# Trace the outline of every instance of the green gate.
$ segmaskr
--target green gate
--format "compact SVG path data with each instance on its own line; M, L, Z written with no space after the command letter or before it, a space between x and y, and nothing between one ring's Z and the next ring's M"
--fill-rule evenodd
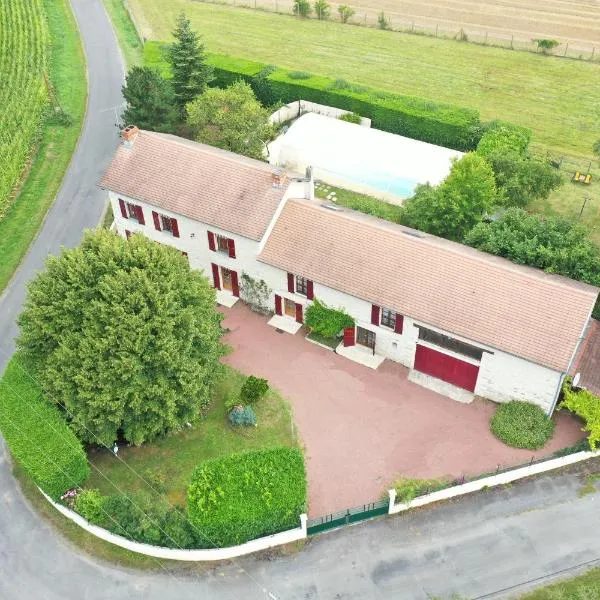
M307 531L308 535L313 535L325 531L375 517L387 514L389 506L389 501L388 499L366 504L359 507L351 508L335 513L331 513L327 515L308 520L307 527Z

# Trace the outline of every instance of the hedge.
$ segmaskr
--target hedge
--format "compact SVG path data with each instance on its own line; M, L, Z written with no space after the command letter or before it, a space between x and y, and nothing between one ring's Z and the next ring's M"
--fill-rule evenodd
M534 450L542 448L554 433L554 421L546 415L540 407L534 404L522 401L512 400L499 406L495 414L490 421L491 430L494 435L509 446Z
M10 362L0 383L0 429L13 457L41 489L56 501L67 490L81 485L88 477L89 471L86 454L81 444L69 427L58 409L45 400L41 388L25 373L18 360L15 356Z
M237 545L256 538L299 527L301 515L306 509L306 475L302 453L296 448L275 447L212 459L200 464L194 472L188 492L188 514L191 522L203 538L218 547Z
M525 156L530 142L532 133L530 129L507 122L499 120L489 122L485 127L485 130L477 146L477 152L486 157L496 151L511 152L518 156Z
M295 72L275 67L266 77L269 86L261 85L259 99L264 104L287 103L301 99L315 102L347 110L371 119L374 128L459 150L470 150L476 147L483 130L477 110L436 103L418 97L394 94L322 76L307 74L300 79ZM255 76L269 68L266 64L223 55L211 54L206 60L214 68L213 86L226 87L238 79L242 79L252 84ZM164 44L147 42L145 52L145 65L159 68L164 74L164 59L159 58Z

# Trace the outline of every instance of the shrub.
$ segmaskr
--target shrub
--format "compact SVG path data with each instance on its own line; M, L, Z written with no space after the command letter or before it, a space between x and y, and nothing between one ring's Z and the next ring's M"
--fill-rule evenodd
M284 69L277 69L267 76L274 98L269 103L279 100L286 103L302 99L355 112L372 120L373 127L412 138L460 150L469 150L476 146L482 133L478 111L470 109L435 103L416 97L393 94L326 77L311 75L305 78L297 78ZM208 61L213 68L214 78L212 84L221 87L227 87L240 78L249 82L267 65L260 63L219 55L211 55ZM257 97L264 103L258 92Z
M294 12L297 16L306 18L310 15L312 8L308 0L294 0Z
M9 364L0 383L0 430L13 457L40 488L54 500L58 500L66 490L80 486L89 475L89 468L83 447L67 424L58 408L52 405L44 398L42 390L24 370L16 356Z
M377 23L377 27L380 29L385 30L389 29L390 25L389 26L389 21L384 12L383 11L379 13L378 12Z
M255 413L251 406L235 406L228 412L228 418L232 426L256 426L257 421Z
M260 70L257 74L250 79L249 83L256 97L263 106L270 106L274 104L277 99L274 95L272 87L268 78L269 76L276 68L272 65L267 65Z
M306 509L306 476L303 458L299 448L276 447L267 449L232 455L209 460L199 465L194 472L188 492L188 514L192 524L217 546L229 546L243 543L255 538L298 527L300 514Z
M574 390L568 384L563 387L563 400L559 407L566 408L573 412L585 420L584 430L589 432L588 442L589 447L595 451L600 441L600 398L589 391L584 389Z
M340 120L356 124L360 124L361 122L361 117L359 114L351 112L352 113L347 113L343 114L339 117L339 121Z
M301 80L305 79L309 79L312 75L309 73L302 71L292 71L288 73L288 75L291 79Z
M351 7L347 5L338 5L338 12L340 19L342 23L347 23L352 17L355 13L355 10Z
M539 406L526 402L513 400L507 403L500 405L490 422L491 429L495 436L509 446L533 450L542 448L552 436L554 431L554 423Z
M329 307L316 298L313 303L307 308L305 318L306 325L313 331L318 334L328 338L333 338L339 335L340 331L346 328L354 327L354 322L353 318L343 311Z
M445 480L439 479L422 480L424 479L413 479L401 477L395 482L393 486L397 494L396 498L397 502L408 503L420 496L446 488L451 484Z
M106 499L97 489L90 489L88 490L84 490L76 496L74 507L76 511L90 523L100 523L104 517L104 506Z
M267 392L269 388L268 382L266 379L258 378L250 374L246 379L243 384L240 391L240 398L244 404L256 404Z
M533 41L537 44L537 48L541 50L543 54L549 54L553 48L559 45L559 41L552 39L534 39Z
M314 3L314 10L318 20L323 20L328 19L330 15L330 7L329 3L325 0L316 0Z
M485 157L499 150L505 154L509 153L519 156L524 156L527 152L528 146L531 139L531 129L497 120L488 124L477 146L477 153Z

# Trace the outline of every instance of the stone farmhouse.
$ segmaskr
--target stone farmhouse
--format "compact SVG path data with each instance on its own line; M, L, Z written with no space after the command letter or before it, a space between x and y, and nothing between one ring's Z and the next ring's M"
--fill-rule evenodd
M271 165L170 135L128 128L100 185L108 191L118 233L125 237L138 232L157 242L173 246L187 256L191 268L203 270L215 286L219 303L230 307L239 298L242 273L266 282L270 290L271 325L293 334L301 327L307 307L316 297L330 306L343 309L355 319L356 327L345 331L338 352L374 368L386 357L410 368L412 379L463 401L474 394L499 402L520 399L536 403L549 413L553 412L564 375L568 372L589 325L598 290L589 285L530 268L424 233L336 206L315 198L313 177L286 173Z

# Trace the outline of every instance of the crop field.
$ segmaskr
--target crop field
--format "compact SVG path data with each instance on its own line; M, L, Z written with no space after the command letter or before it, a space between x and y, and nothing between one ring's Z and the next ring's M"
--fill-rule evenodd
M48 36L42 0L0 0L0 183L0 220L5 212L31 152L46 104L47 92L43 74L47 66L47 48Z

